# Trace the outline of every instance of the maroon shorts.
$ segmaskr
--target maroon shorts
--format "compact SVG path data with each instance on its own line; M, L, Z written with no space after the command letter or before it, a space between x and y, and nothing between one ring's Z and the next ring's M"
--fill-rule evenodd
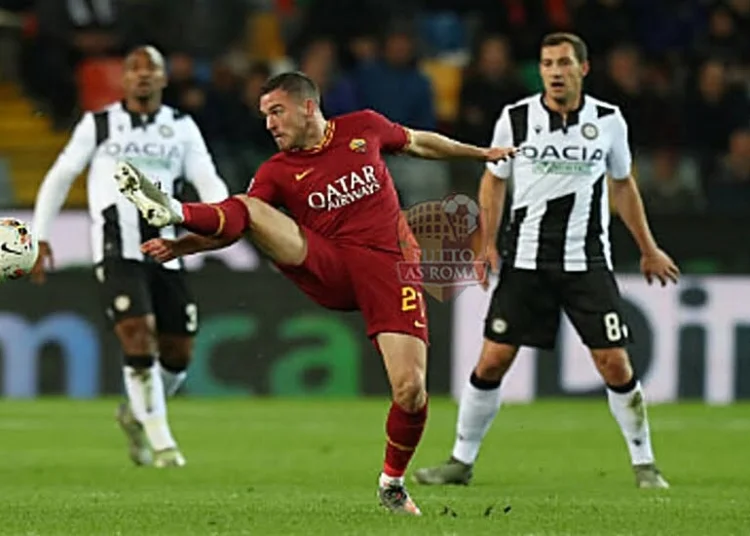
M428 342L427 320L421 283L403 282L399 276L398 263L404 260L402 253L391 253L358 246L340 246L310 230L302 227L306 236L308 251L305 261L299 266L277 265L281 272L317 303L329 309L348 311L360 310L364 318L368 337L374 338L379 333L390 332L410 334Z

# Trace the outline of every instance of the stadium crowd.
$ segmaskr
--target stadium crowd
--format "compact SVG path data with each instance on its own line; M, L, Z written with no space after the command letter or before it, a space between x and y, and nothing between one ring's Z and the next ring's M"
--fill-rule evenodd
M233 192L243 191L258 164L276 150L256 106L261 84L270 74L296 67L311 76L323 89L323 111L332 116L369 107L408 127L439 130L471 143L487 144L501 107L538 88L536 56L541 35L550 30L570 30L582 35L589 45L592 67L586 91L620 106L630 125L637 174L650 213L746 213L750 206L750 0L705 1L687 0L359 0L1 0L0 8L23 17L17 68L26 93L53 118L58 129L68 129L81 113L79 65L94 58L120 57L129 47L146 42L154 44L168 56L170 83L164 102L191 112L205 135L221 172ZM445 164L397 157L389 163L405 206L455 190L474 193L480 170L465 164Z

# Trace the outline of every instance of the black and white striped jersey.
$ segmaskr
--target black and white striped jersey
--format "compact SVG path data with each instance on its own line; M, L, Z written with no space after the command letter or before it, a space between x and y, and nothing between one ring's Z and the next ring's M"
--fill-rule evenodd
M33 227L38 240L47 240L51 226L65 199L74 180L88 164L87 190L89 210L92 218L92 238L93 260L96 264L105 258L116 257L141 261L145 259L139 246L148 239L159 237L175 238L175 227L159 229L148 225L134 206L118 190L114 175L116 163L121 160L127 160L138 166L150 178L157 182L162 190L171 195L175 193L175 184L181 177L192 182L202 201L213 202L228 198L228 189L217 173L212 159L197 126L189 116L165 105L152 114L142 115L130 112L123 103L116 103L101 111L85 114L77 125L68 143L48 172L37 195ZM164 264L166 268L179 269L181 264L177 259Z
M608 199L607 174L614 180L628 179L631 172L631 154L629 146L627 125L618 107L584 94L578 109L570 112L566 119L546 106L540 93L504 108L495 126L492 145L519 148L515 158L508 161L487 164L488 171L500 179L511 179L511 212L502 238L505 245L504 261L519 269L552 269L566 271L583 271L598 268L612 269L609 229L610 216Z

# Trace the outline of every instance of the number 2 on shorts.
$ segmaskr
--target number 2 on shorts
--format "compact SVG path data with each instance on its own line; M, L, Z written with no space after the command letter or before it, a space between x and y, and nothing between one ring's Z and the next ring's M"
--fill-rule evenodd
M411 286L403 286L401 294L401 308L402 312L406 312L419 309L420 313L420 316L424 317L423 294Z

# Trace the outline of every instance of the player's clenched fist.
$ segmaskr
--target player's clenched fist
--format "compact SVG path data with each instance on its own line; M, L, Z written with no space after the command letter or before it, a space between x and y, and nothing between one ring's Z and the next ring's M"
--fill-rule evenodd
M160 238L149 240L141 245L141 252L153 258L160 263L164 263L174 259L180 256L176 249L174 240Z
M486 161L492 162L503 161L514 157L517 151L517 148L511 148L493 147L485 150L485 157Z

